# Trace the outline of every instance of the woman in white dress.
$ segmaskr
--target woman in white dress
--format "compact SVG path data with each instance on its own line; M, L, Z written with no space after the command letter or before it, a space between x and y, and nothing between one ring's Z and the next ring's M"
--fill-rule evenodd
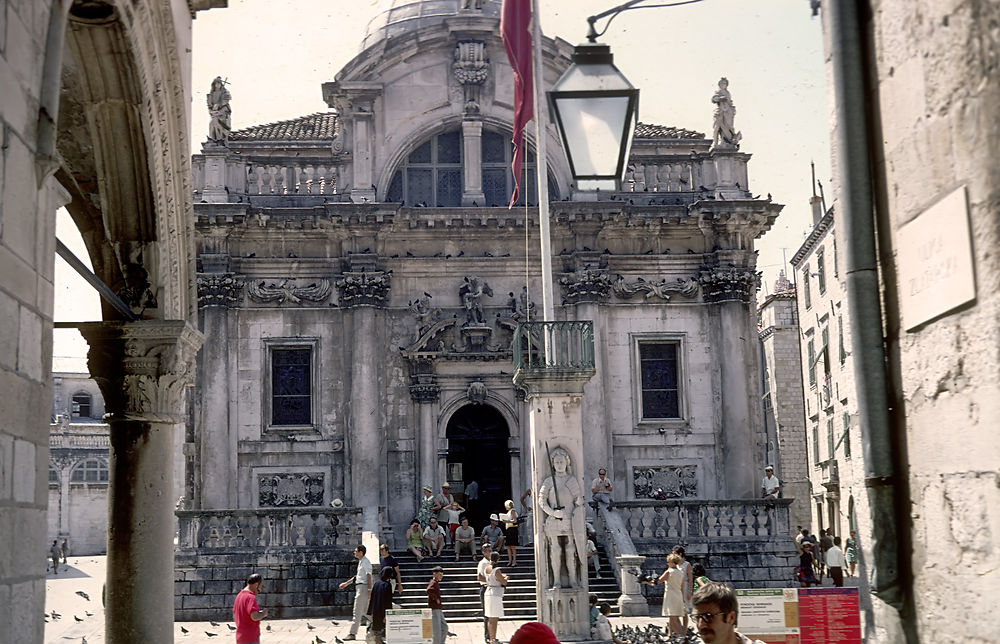
M503 616L503 594L509 578L501 570L498 564L500 553L494 551L491 555L491 563L486 569L487 581L485 595L485 615L488 621L488 631L490 644L497 644L496 633L498 620Z
M663 596L662 609L662 617L668 617L668 636L682 635L681 617L687 614L687 609L683 591L686 575L678 566L682 560L678 554L672 552L667 558L668 569L654 582L642 582L649 585L666 584Z

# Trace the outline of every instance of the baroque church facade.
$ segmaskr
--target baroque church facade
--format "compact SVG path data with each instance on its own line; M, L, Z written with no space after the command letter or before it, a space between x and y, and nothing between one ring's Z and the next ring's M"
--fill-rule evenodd
M499 35L500 0L479 3L395 1L371 21L360 51L321 91L330 111L229 132L229 95L221 83L212 87L213 131L193 163L199 324L206 338L185 433L183 505L192 510L355 507L378 510L381 532L398 540L415 514L422 485L460 493L475 480L480 500L471 510L475 526L531 485L527 404L512 380L515 364L512 343L518 324L541 317L541 281L533 136L521 202L509 210L513 79ZM583 481L607 467L616 501L756 499L764 457L755 308L758 278L754 240L769 229L782 206L752 196L747 183L748 153L694 131L639 123L622 192L585 197L576 191L555 128L546 129L556 320L593 321L596 375L585 387L583 401ZM544 84L550 87L570 63L571 45L544 37Z

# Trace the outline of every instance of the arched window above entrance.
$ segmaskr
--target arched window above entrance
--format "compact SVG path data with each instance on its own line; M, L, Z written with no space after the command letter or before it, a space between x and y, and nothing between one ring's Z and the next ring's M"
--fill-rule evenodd
M468 161L463 153L462 130L456 129L434 135L415 148L397 168L389 185L385 200L389 202L404 202L411 206L440 207L458 207L462 205L464 168ZM511 165L513 152L509 134L483 128L481 139L481 176L484 199L480 206L501 207L508 204L513 188ZM537 205L537 186L534 151L528 149L524 162L521 195L516 205L523 206L526 197L529 206ZM558 200L556 184L549 176L549 200Z

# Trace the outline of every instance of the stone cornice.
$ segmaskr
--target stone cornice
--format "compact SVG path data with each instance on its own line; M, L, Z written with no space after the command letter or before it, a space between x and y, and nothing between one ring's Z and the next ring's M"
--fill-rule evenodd
M834 211L832 206L820 221L820 222L813 227L806 239L790 260L791 264L797 268L799 264L810 252L815 245L833 225Z

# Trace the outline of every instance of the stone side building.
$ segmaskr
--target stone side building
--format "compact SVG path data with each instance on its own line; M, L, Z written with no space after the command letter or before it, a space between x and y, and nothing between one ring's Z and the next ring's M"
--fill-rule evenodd
M994 77L1000 48L991 27L1000 21L1000 5L976 2L915 3L895 0L869 3L823 3L822 16L829 57L836 119L832 126L836 221L841 274L848 296L851 343L864 461L866 507L858 503L861 543L872 593L862 593L867 642L991 642L1000 628L1000 617L991 600L1000 592L1000 528L1000 442L997 435L1000 394L997 265L1000 130L997 126L1000 92ZM955 614L976 615L957 623L941 617ZM840 470L840 504L843 509L845 472Z
M815 195L811 200L814 227L791 259L797 278L797 306L802 339L800 359L804 401L805 434L808 447L808 473L811 503L811 532L830 528L835 535L846 538L852 530L857 530L859 513L867 514L860 432L857 422L857 404L846 294L833 209L823 212L822 199Z
M758 331L761 343L763 376L763 404L764 422L767 439L767 462L775 466L775 474L781 482L781 496L796 499L790 506L789 522L792 527L801 526L812 528L810 483L808 474L809 460L807 455L800 347L800 330L796 305L796 291L782 270L775 285L774 293L765 297L758 308Z
M107 546L107 515L109 468L109 446L108 425L101 420L104 414L104 401L98 386L87 373L53 372L53 406L49 445L48 544L52 540L67 541L70 556L105 554Z
M189 143L191 22L197 11L225 4L224 0L185 0L62 2L1 0L0 5L0 349L0 591L0 616L6 641L35 644L43 642L45 587L44 549L48 526L50 424L53 404L51 371L56 210L64 204L82 233L95 274L124 300L130 315L105 307L104 320L83 328L92 349L92 371L113 417L111 437L122 439L110 458L127 474L109 482L110 511L121 513L110 521L107 597L107 642L162 642L172 638L172 614L161 609L171 600L173 498L171 475L173 425L184 416L183 383L201 337L192 327L196 309L193 254ZM134 592L136 578L144 580L141 594Z
M457 2L399 2L372 20L360 54L321 89L331 110L240 130L206 143L193 159L200 327L211 340L201 352L195 406L186 436L186 497L192 510L321 508L336 500L378 514L386 539L401 539L425 483L436 491L446 481L458 495L475 479L481 490L472 518L477 525L527 489L531 464L527 407L513 381L512 341L518 322L539 319L540 281L533 140L523 201L509 211L513 81L498 31L499 0L464 9ZM569 169L554 128L547 129L557 321L593 321L597 374L585 387L583 462L577 465L587 481L606 466L618 500L755 499L764 462L764 436L759 413L759 347L753 340L758 279L753 241L769 229L782 206L752 196L747 183L748 154L681 128L639 124L624 192L575 201ZM551 86L569 63L570 45L544 39L544 81Z

